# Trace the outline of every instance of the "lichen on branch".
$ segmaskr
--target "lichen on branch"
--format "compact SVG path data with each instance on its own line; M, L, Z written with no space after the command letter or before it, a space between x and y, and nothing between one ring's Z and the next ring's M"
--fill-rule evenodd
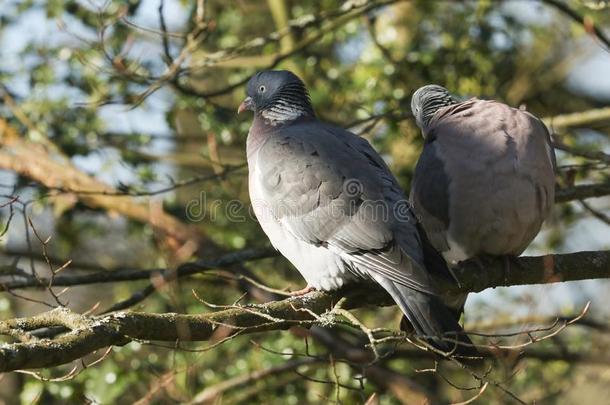
M115 345L120 346L134 340L181 342L210 340L218 327L228 328L230 334L247 334L273 330L282 330L294 326L310 327L314 325L324 326L335 322L335 316L329 316L329 312L342 297L347 298L341 308L349 309L369 305L391 305L392 301L381 289L371 284L358 284L333 293L315 292L299 297L294 297L259 305L238 306L234 305L218 311L202 314L182 314L172 313L158 314L139 312L117 312L101 316L78 315L66 308L56 308L50 311L30 317L0 321L0 333L21 341L0 346L0 372L51 367L71 362L105 347ZM461 285L451 287L448 292L477 292L492 287L529 284L543 284L557 282L589 279L610 278L610 251L595 251L520 258L514 259L507 273L505 261L501 258L488 259L482 262L468 261L459 264L454 270ZM34 330L58 326L64 327L69 331L50 339L38 339L30 334Z

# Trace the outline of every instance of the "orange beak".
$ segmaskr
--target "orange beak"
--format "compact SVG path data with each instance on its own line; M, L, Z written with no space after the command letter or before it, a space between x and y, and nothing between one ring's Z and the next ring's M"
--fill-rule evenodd
M246 97L243 102L239 105L237 112L239 114L247 110L253 110L253 101L251 97Z

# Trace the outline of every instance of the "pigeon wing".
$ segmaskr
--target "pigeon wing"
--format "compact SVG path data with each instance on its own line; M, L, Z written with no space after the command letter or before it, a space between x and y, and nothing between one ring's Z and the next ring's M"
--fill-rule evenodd
M292 234L299 239L318 246L323 246L334 251L362 272L369 271L383 276L399 284L422 292L435 294L434 285L425 269L421 243L416 227L416 221L396 181L383 161L367 141L339 128L314 121L289 126L276 131L260 149L257 160L261 190L268 212Z
M531 114L494 101L471 99L471 100L439 110L425 130L427 143L418 168L423 168L422 173L416 173L416 184L413 192L415 205L423 207L422 220L430 237L434 242L435 229L429 230L425 215L430 214L436 219L447 220L450 231L459 235L466 251L473 252L486 251L490 254L520 254L538 232L543 221L549 214L554 198L554 154L546 127ZM435 184L421 185L443 177L443 172L449 181L441 181ZM443 211L445 200L449 211Z
M447 232L450 224L449 207L450 179L446 171L434 137L428 137L416 166L412 183L410 198L418 219L422 224L430 242L436 250L443 252L448 250Z

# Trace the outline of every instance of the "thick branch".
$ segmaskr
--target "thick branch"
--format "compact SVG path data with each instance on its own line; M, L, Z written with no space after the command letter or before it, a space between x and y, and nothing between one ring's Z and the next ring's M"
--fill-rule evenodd
M328 294L317 292L304 297L273 302L253 308L233 308L207 314L185 315L172 313L160 314L121 312L101 317L80 316L64 308L59 308L31 318L16 319L0 322L0 334L9 334L11 330L26 331L58 325L71 327L78 326L67 333L56 338L0 346L0 372L22 369L43 368L63 364L77 359L104 347L112 345L123 345L134 339L165 341L204 341L210 339L214 331L221 326L232 328L237 333L250 333L268 330L284 329L294 325L302 324L313 319L309 311L316 313L322 313L331 306L336 297ZM78 322L72 319L78 317ZM65 319L71 319L68 323Z
M484 262L485 270L481 271L481 264L471 260L459 264L454 271L462 286L459 291L468 292L479 292L489 288L504 286L535 284L545 284L558 282L591 279L610 278L610 251L584 251L575 253L528 257L519 257L510 264L510 269L505 272L505 263L503 259L494 258Z
M110 345L122 345L134 339L165 341L208 341L219 326L232 328L234 333L245 334L269 330L279 330L294 326L328 325L334 323L334 317L320 315L328 311L341 296L348 297L345 308L391 304L388 296L382 291L369 284L364 286L354 286L347 290L331 293L315 292L301 297L272 302L258 306L234 307L207 314L186 315L173 313L165 314L156 314L133 312L121 312L98 317L81 316L66 309L58 309L29 318L15 319L0 322L0 334L12 336L18 335L28 337L27 332L44 327L63 326L72 330L52 340L45 339L4 345L0 346L0 372L26 368L50 367L70 362L94 351ZM505 264L503 259L490 259L482 272L480 265L470 261L460 264L455 270L462 286L453 290L475 292L498 286L551 283L563 281L602 278L610 278L610 251L599 251L517 258L509 272L505 272Z

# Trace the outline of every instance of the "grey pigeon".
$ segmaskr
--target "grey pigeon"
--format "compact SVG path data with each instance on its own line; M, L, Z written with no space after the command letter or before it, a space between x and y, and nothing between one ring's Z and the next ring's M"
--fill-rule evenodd
M252 206L261 226L274 246L295 266L307 282L307 289L334 290L354 280L367 280L378 283L391 295L418 334L438 349L461 356L476 356L477 352L460 326L454 314L439 298L439 290L432 276L449 279L451 275L443 259L426 241L396 180L382 159L366 140L338 127L320 121L316 118L305 86L297 76L287 71L264 71L253 76L247 86L247 97L237 111L253 110L254 119L247 138L247 158L249 170L249 189ZM457 338L463 345L451 344ZM446 334L450 334L449 339L441 339Z
M540 120L528 112L510 107L499 102L475 99L457 102L443 86L429 85L416 90L410 106L425 139L424 147L416 167L411 192L411 199L415 211L433 245L450 263L485 255L517 256L523 252L539 231L544 220L549 216L554 200L554 187L555 157L548 130Z

